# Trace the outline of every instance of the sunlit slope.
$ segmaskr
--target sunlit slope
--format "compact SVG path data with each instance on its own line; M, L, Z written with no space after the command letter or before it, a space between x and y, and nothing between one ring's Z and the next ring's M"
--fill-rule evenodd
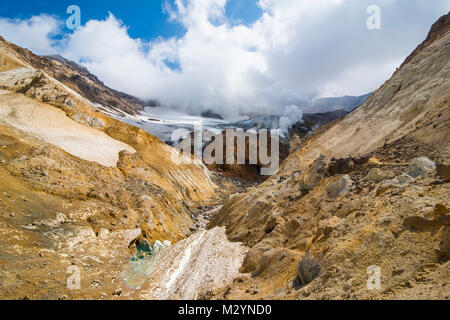
M111 118L100 111L102 107L68 82L72 76L77 79L78 71L59 64L55 73L66 72L69 80L63 83L49 74L53 65L42 59L45 69L36 68L42 58L0 39L0 228L2 232L0 243L1 278L0 297L21 299L25 297L57 299L67 295L77 298L101 298L103 294L117 288L114 284L131 255L130 244L138 237L150 242L168 240L175 243L190 235L193 224L193 216L199 206L207 206L216 200L216 186L210 179L208 170L200 163L186 163L177 151L140 129ZM76 264L86 276L88 290L83 294L68 289L65 283L67 268ZM105 287L89 287L93 281L101 281ZM101 83L96 83L94 88L101 89Z
M302 143L298 150L283 163L278 174L244 194L231 199L214 218L210 227L225 226L230 240L243 242L251 247L240 271L253 274L249 280L216 294L216 298L239 299L253 298L328 299L448 298L450 245L449 212L450 204L448 178L450 153L450 13L440 19L432 28L428 37L383 86L379 89L360 107L342 120L324 126ZM376 265L382 269L382 289L372 291L367 288L367 268ZM249 287L259 287L258 294L252 294L247 291Z

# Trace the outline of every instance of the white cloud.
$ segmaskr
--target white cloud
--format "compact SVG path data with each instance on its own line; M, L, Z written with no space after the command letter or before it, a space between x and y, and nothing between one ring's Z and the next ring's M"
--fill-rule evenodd
M47 15L41 15L39 16L34 16L27 20L11 19L0 18L0 34L8 40L18 45L26 48L38 54L52 54L58 51L54 46L55 43L52 37L59 32L61 22L55 18Z
M226 0L172 0L171 4L165 2L164 9L170 19L183 25L187 32L180 38L158 39L150 43L129 37L126 26L112 15L102 21L91 21L65 39L61 51L64 56L81 63L112 87L145 98L157 98L164 104L198 112L211 109L225 116L233 116L240 112L283 112L284 108L293 104L301 106L304 101L316 96L358 95L373 91L386 80L403 60L425 37L432 23L450 9L447 0L437 0L425 4L422 0L376 0L382 11L382 31L371 31L366 28L367 8L373 0L258 0L264 15L252 25L234 25L228 21L225 12ZM37 38L48 39L41 23L32 28ZM50 39L39 51L53 48ZM26 40L16 36L22 42L16 41L23 45ZM180 67L172 69L167 66L172 64ZM19 24L29 25L30 21ZM51 27L47 32L55 32Z

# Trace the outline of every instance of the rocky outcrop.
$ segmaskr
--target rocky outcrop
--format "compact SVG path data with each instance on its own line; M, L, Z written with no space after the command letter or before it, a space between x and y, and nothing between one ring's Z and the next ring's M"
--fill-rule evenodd
M307 254L302 259L298 266L298 277L300 281L301 285L305 286L312 282L319 274L321 270L319 262L314 259L310 258Z
M246 132L245 143L241 144L246 147L243 151L243 159L239 159L240 145L239 139L230 140L233 142L227 142L227 131L224 131L219 135L213 137L213 144L218 138L223 140L223 154L219 161L216 161L212 164L207 164L208 169L223 176L241 181L243 183L259 182L264 180L267 176L262 174L262 170L269 167L260 156L263 155L270 155L272 151L272 136L268 132L267 141L267 149L262 151L261 150L260 134L256 134L251 132ZM278 150L279 158L280 162L286 159L289 153L289 147L282 137L277 136L276 139L280 142ZM256 154L256 161L252 161L252 151ZM227 154L231 154L231 159L228 161ZM205 148L210 148L212 145L206 144ZM213 157L216 156L214 151Z
M326 192L327 192L329 197L333 198L337 198L337 197L345 194L350 192L353 185L353 181L349 175L343 175L345 176L338 177L329 183L326 188Z
M417 158L412 160L410 165L408 169L408 175L414 178L417 178L427 173L432 172L436 170L436 166L435 162L434 162L429 159L425 157L420 157L422 158Z

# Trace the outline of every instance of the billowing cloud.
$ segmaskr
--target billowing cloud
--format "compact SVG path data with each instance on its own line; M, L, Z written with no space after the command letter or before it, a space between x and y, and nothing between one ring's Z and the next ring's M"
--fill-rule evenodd
M112 14L103 21L91 20L78 30L67 36L59 46L63 55L82 64L112 87L145 98L156 98L166 105L197 112L211 110L226 116L232 116L242 112L254 113L275 112L282 114L287 106L296 105L300 107L313 97L353 95L360 95L374 90L390 77L403 60L425 37L432 23L440 16L448 12L450 6L447 0L436 0L425 3L421 0L301 0L258 0L263 15L252 25L234 24L226 16L226 0L167 0L163 7L169 19L183 25L186 31L180 38L158 39L149 43L129 36L126 26ZM374 3L381 8L381 30L368 30L366 23L368 18L367 7ZM47 47L52 48L51 42Z
M59 50L54 46L56 45L54 37L60 32L61 22L57 19L48 15L41 15L39 16L34 16L26 20L0 18L0 35L4 36L10 41L18 45L26 48L38 54L54 54Z

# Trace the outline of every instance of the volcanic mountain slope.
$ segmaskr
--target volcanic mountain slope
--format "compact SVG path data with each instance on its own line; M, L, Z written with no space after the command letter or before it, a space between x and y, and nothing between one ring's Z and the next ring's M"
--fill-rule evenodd
M2 236L0 240L0 298L111 298L120 278L121 266L128 262L132 250L141 243L169 240L174 243L190 235L197 208L212 205L217 200L216 186L211 180L205 167L200 163L188 163L178 152L142 130L111 118L100 111L102 107L99 103L116 99L116 107L134 109L134 105L111 94L112 91L74 69L70 70L64 65L34 55L1 39L0 47L0 227ZM79 267L83 277L83 291L69 290L66 285L67 269L72 265ZM70 82L74 76L84 78L88 85L103 92L102 100L92 100L85 90L81 90L78 82ZM70 80L61 82L56 80L66 74Z
M7 41L0 36L0 44L3 50L7 50L7 55L2 57L0 61L0 71L6 71L10 69L14 69L17 64L17 60L23 61L19 65L25 64L33 68L44 71L50 76L82 95L93 103L101 105L109 109L113 109L119 112L123 111L130 114L134 114L148 105L147 103L127 94L114 90L104 85L96 76L92 74L86 69L60 56L37 56L30 51L15 45Z
M450 218L449 214L450 202L449 170L450 160L450 13L440 19L432 28L427 39L404 63L398 71L359 108L340 121L336 121L319 129L310 137L283 163L278 174L244 194L232 198L213 219L209 227L226 226L229 240L242 242L251 248L240 271L250 275L221 290L211 292L203 298L238 299L405 299L450 298ZM372 270L380 270L381 281L379 288L367 285Z

